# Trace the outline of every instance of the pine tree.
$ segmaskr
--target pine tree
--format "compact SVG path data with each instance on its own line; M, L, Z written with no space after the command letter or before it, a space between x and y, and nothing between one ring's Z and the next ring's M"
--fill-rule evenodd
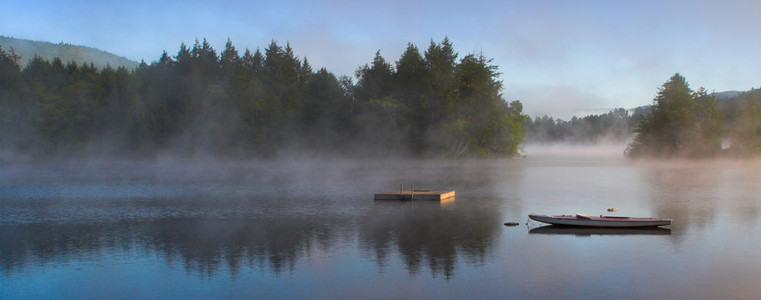
M696 93L691 90L685 78L677 73L670 78L659 90L650 113L643 118L634 130L636 135L632 143L627 147L626 154L631 157L649 156L654 157L671 157L675 156L688 157L702 157L716 155L720 149L720 138L722 134L721 123L722 118L718 110L715 99L702 88Z
M31 115L31 107L23 99L25 92L25 85L19 63L20 58L12 48L7 52L0 46L0 151L7 150L22 151L22 145L26 143L30 135Z
M730 151L734 154L740 156L744 156L757 157L761 156L761 91L756 89L740 94L740 106L737 119L732 122L731 130L729 133L729 139L731 143Z
M428 93L427 83L429 76L426 64L417 47L410 43L405 51L396 63L396 71L393 78L396 89L395 94L404 108L400 117L402 121L408 123L402 126L410 128L404 137L404 142L413 154L419 155L426 151L427 138L426 134L434 118L439 117L432 113L430 99L432 98Z

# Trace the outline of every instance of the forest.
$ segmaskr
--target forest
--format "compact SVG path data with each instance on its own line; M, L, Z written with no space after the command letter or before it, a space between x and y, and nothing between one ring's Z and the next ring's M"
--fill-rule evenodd
M573 117L568 121L551 117L546 115L527 120L524 125L527 131L525 141L527 143L537 143L541 144L558 143L574 144L578 145L585 144L623 144L629 142L632 137L632 132L642 115L647 111L647 107L640 107L633 110L632 115L625 108L617 108L606 113L597 115L593 114L582 117Z
M353 77L336 76L325 69L313 70L306 58L297 58L289 44L282 46L275 41L263 50L238 52L230 40L219 55L205 39L189 47L183 43L175 56L165 53L149 64L142 62L134 69L105 67L33 57L22 69L13 49L0 49L0 160L18 156L29 159L47 159L92 156L140 157L168 153L190 156L199 154L235 158L273 158L286 153L309 154L319 153L355 157L387 156L451 158L478 157L508 157L516 155L525 135L524 123L529 118L523 114L520 101L505 102L498 67L482 54L469 54L459 58L447 37L440 44L433 41L423 53L411 42L396 63L389 62L377 52L372 62L359 67Z
M528 119L523 126L527 129L525 143L606 144L628 144L624 152L629 158L667 158L700 159L722 157L744 158L761 156L761 90L757 89L741 92L710 93L703 87L693 91L684 77L677 73L659 88L652 105L638 107L632 110L618 108L604 114L572 118L568 121L545 116Z
M635 136L625 151L626 155L633 158L645 157L664 158L699 158L726 157L761 157L761 91L756 89L741 93L737 97L719 102L714 94L709 94L705 88L691 89L685 77L677 73L660 87L651 107L648 112L642 115L634 129Z

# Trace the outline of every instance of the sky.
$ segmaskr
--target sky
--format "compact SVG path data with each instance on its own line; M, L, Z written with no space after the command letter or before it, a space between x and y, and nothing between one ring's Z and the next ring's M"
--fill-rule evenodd
M438 43L448 36L460 58L472 53L482 54L498 66L505 101L520 100L529 117L547 115L557 118L603 113L617 107L630 108L650 104L659 87L676 73L682 74L694 90L704 86L708 91L748 90L761 87L761 0L702 1L646 0L630 1L548 1L538 0L516 1L477 0L463 1L360 0L344 1L331 0L265 1L223 0L219 1L75 0L0 0L0 35L18 38L95 47L133 60L151 62L157 60L163 51L175 56L182 42L190 46L204 37L220 53L229 38L241 55L245 49L265 49L273 40L282 45L289 43L298 57L307 59L315 70L323 67L338 76L352 76L357 68L371 62L377 50L388 61L395 63L410 42L424 52L432 40Z

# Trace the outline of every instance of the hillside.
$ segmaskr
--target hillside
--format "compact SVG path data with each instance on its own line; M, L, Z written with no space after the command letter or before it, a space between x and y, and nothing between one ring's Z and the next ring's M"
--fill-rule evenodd
M58 56L64 63L73 61L79 64L92 63L98 68L102 68L108 65L114 68L123 66L129 69L134 69L139 63L123 57L91 47L79 46L63 43L56 44L48 42L34 41L0 36L0 47L6 51L10 51L11 47L22 59L18 62L23 68L36 54L47 60L52 60Z
M528 120L524 125L527 130L525 138L526 143L566 143L579 144L604 143L627 143L634 135L633 130L640 121L641 116L647 115L653 106L649 104L632 109L616 108L607 113L598 115L576 116L569 120L556 119L549 116L536 117L532 120ZM718 109L726 116L731 119L736 119L745 108L744 99L748 97L761 98L761 89L752 89L748 91L731 91L717 92L710 94L716 98Z

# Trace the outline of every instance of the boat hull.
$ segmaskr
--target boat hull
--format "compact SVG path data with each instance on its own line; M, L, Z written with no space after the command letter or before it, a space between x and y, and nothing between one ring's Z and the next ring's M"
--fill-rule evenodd
M568 226L599 227L650 227L670 225L672 220L664 218L642 218L624 217L583 215L579 214L575 215L554 215L556 216L533 214L529 214L530 219L544 223L555 225Z

